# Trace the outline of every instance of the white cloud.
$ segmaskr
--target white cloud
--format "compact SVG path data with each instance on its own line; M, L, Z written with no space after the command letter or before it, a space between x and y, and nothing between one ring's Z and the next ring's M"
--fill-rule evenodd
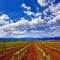
M43 35L46 37L56 37L60 36L60 32L58 31L51 31L53 32L48 32Z
M30 15L35 15L34 12L28 11L24 11L25 14Z
M51 31L47 32L43 31L40 32L40 30L38 34L38 31L34 30L33 31L32 29L30 33L27 33L23 36L25 37L29 38L27 37L36 38L42 38L47 37L48 38L52 37L56 37L60 36L60 32L58 31L49 32Z
M56 31L51 32L39 31L32 30L31 32L27 32L26 30L22 31L14 31L10 32L12 31L8 32L4 32L3 30L1 31L0 29L0 37L10 37L21 38L25 38L23 37L28 38L29 37L34 38L38 38L51 37L55 37L60 36L60 32ZM39 32L39 33L38 34L38 32Z
M11 25L10 24L6 25L0 26L0 30L4 30L6 32L10 31L14 31L16 29Z
M25 31L13 31L12 34L15 35L23 35L27 33L27 30L23 30Z
M43 11L44 15L48 16L50 17L44 17L44 19L48 19L47 25L48 24L53 24L60 20L60 3L56 3L58 4L54 4L50 6L49 5L49 9L48 7L47 9ZM52 13L50 14L52 15L48 15L47 11L48 12Z
M54 0L37 0L41 7L42 6L43 7L48 5L49 4L54 4L52 3L56 1Z
M14 27L13 28L13 23L10 24L1 26L0 27L0 37L19 37L17 36L21 37L28 31L26 30L22 30L24 31L18 30Z
M9 21L5 21L11 18L8 17L8 15L4 14L0 16L0 24L3 25L9 24Z
M9 19L8 15L4 14L1 16L0 15L0 19L3 20Z
M9 22L5 21L0 19L0 24L3 25L9 24Z
M38 30L31 30L31 33L36 33L36 34L40 33L44 33L46 31Z
M37 17L41 16L43 14L39 12L38 12L34 15Z
M50 27L50 29L56 31L60 31L60 26L52 26L54 27Z
M29 21L27 20L20 20L14 24L15 26L21 28L19 29L23 29L30 28Z
M20 19L22 20L20 20L15 23L11 23L6 25L0 26L0 36L11 36L9 37L14 36L16 36L19 37L17 36L21 37L27 35L25 34L29 34L28 33L26 29L33 28L40 26L41 26L45 25L45 21L42 19L40 18L42 17L37 17L39 18L35 18L30 21L27 20L23 18ZM22 29L25 31L23 31L18 31ZM26 30L24 30L24 29L25 29Z
M43 12L46 16L48 11L49 12L53 15L57 14L55 15L60 14L59 12L60 10L60 3L58 3L56 4L50 5L48 8L43 11Z
M4 26L8 27L13 27L22 29L33 28L40 26L42 26L46 25L46 22L42 19L40 18L42 17L37 17L39 18L35 18L30 21L29 21L25 19L20 20L15 23L11 23L7 25ZM2 25L2 27L3 27L3 26Z
M42 15L42 13L38 12L35 13L31 11L24 11L24 13L30 16L33 15L34 17L38 17Z
M60 15L58 15L52 19L51 18L48 22L48 24L52 24L55 23L60 20Z
M18 30L12 31L7 31L5 32L4 30L0 30L0 37L16 37L14 38L18 37L16 38L20 37L19 38L24 36L27 32L27 30L21 31L16 31Z
M30 21L25 19L25 18L22 17L21 19L14 23L12 20L11 23L9 24L9 22L8 23L5 23L6 22L7 22L6 19L9 19L9 17L7 17L7 15L4 17L4 15L3 16L4 18L2 18L0 17L2 20L0 20L0 21L3 21L4 22L4 25L3 26L0 26L0 37L4 37L5 36L5 37L18 37L18 38L22 38L22 37L35 37L35 38L37 37L40 38L40 37L54 37L54 36L60 36L59 30L60 30L60 27L55 26L55 27L49 27L50 28L50 30L55 30L52 32L52 31L49 31L47 30L47 32L45 32L44 30L40 30L38 31L38 30L32 30L29 33L26 29L30 29L30 28L36 28L41 26L46 26L48 24L49 26L50 24L56 23L57 20L60 20L60 14L59 14L60 12L59 8L58 11L56 10L57 12L55 12L55 10L54 10L55 16L54 17L52 16L52 17L49 16L48 19L49 19L47 23L44 19L47 19L47 17L44 18L44 19L41 18L41 14L40 13L34 13L34 12L29 11L27 12L28 14L27 15L34 15L36 17L31 19ZM22 29L23 31L21 31ZM49 9L51 9L49 8ZM1 24L1 22L0 23ZM48 29L46 28L46 29ZM48 11L48 10L47 11ZM29 13L28 12L29 12ZM47 13L46 13L47 14ZM5 22L4 21L5 21Z
M60 27L56 26L54 27L50 27L51 30L55 30L53 31L49 31L45 32L44 30L31 30L29 33L26 29L22 31L21 30L20 32L21 27L17 27L20 28L18 31L17 28L13 27L16 26L16 24L10 23L12 24L1 26L0 29L0 37L17 37L17 38L30 37L40 38L47 37L53 37L60 36L60 34L58 30L60 29ZM13 26L13 25L14 25L15 26Z
M26 8L28 10L24 10L24 13L28 15L28 16L32 16L31 15L35 17L43 16L42 15L42 14L43 13L39 12L39 8L37 7L36 6L37 12L35 13L29 10L32 8L26 6L25 4L22 4L22 7Z
M57 14L57 10L58 12L60 9L60 3L56 3L58 4L54 4L50 6L49 5L49 10L52 12Z
M46 22L42 19L40 18L42 17L37 17L39 18L32 19L30 22L30 24L32 28L35 27L42 26L46 25Z
M26 9L29 10L32 8L30 7L29 7L24 4L21 5L21 6Z

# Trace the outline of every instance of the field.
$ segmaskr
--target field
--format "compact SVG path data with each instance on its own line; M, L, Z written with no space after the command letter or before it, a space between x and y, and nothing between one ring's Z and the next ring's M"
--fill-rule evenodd
M41 41L0 41L0 60L60 60L60 41L56 40L58 41L53 40L53 41L48 40L44 41L40 40Z

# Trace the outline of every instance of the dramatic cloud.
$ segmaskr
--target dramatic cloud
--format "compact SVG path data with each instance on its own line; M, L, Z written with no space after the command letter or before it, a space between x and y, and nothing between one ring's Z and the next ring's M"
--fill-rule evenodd
M49 4L54 4L52 3L56 1L54 0L37 0L41 7L42 6L43 7L48 5Z
M17 36L21 37L19 36L25 36L25 34L29 34L26 29L34 28L37 27L46 25L46 22L42 19L40 18L42 17L37 17L39 18L34 18L33 20L33 17L31 21L26 20L25 18L21 18L21 20L19 20L15 23L11 23L6 25L0 26L0 36L11 36L9 37L14 36L19 37ZM25 31L20 31L22 29Z
M6 29L5 28L8 30L8 29L12 29L13 27L16 28L25 29L29 28L33 28L46 25L46 22L42 19L40 18L42 17L37 17L39 18L35 18L30 21L29 21L25 19L20 20L15 23L11 23L7 25L5 25L1 27L0 28Z
M8 15L4 14L0 16L0 37L15 37L19 38L28 37L32 37L39 38L44 37L42 38L47 37L55 37L60 36L60 23L59 25L60 21L60 3L54 4L53 5L54 0L37 0L41 7L44 8L44 11L40 11L40 8L36 7L37 11L38 12L34 12L33 9L32 10L30 6L26 6L26 5L24 2L21 6L22 9L23 7L23 10L22 17L18 17L21 19L17 19L13 22L14 21L10 19ZM28 17L30 18L32 19L26 20L29 18ZM47 7L48 5L48 9ZM24 16L25 14L26 16ZM26 19L25 17L26 17L27 17Z

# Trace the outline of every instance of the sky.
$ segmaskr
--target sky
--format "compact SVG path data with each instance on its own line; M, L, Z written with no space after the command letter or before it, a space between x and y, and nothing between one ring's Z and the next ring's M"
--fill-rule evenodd
M53 37L60 37L60 0L0 0L0 38L5 38L6 36L6 38L10 37L21 38L38 38Z

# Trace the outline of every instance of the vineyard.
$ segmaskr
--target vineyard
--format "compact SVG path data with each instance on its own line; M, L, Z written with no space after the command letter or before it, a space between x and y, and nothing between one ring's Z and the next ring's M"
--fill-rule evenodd
M47 40L49 41L0 41L0 60L60 60L60 41L56 40L58 41L51 41Z

